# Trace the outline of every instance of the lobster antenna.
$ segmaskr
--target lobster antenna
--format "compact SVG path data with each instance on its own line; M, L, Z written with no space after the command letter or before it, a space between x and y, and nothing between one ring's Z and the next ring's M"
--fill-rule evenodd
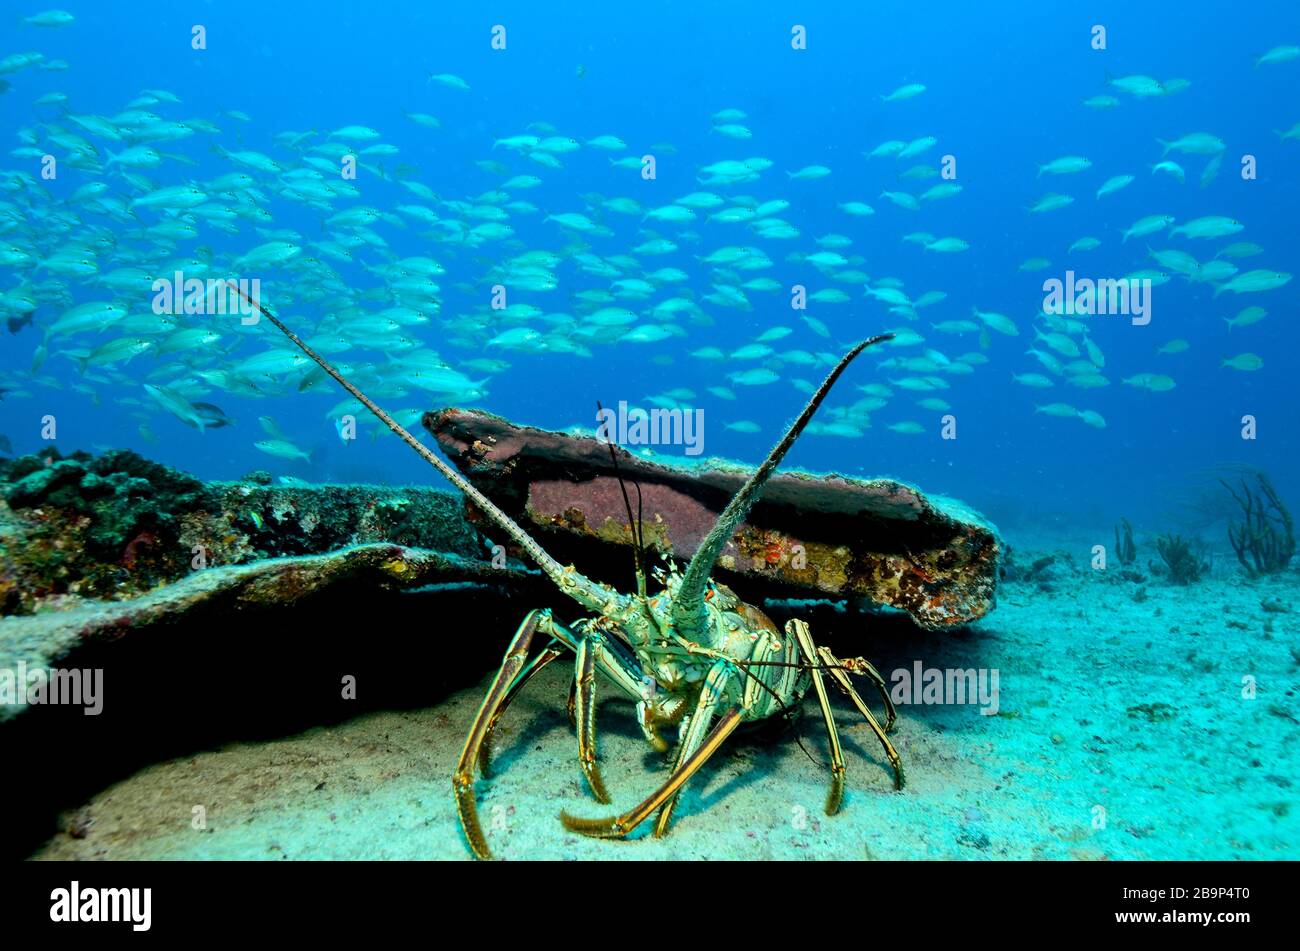
M632 535L634 563L639 597L644 598L646 594L646 578L644 568L644 552L641 531L641 493L639 484L635 483L638 495L638 514L634 523L629 498L619 466L614 445L607 435L607 444L615 473L618 481L628 518L629 531ZM597 399L598 415L603 413L603 407Z
M394 419L371 400L257 300L250 298L233 280L226 283L282 332L291 341L425 460L469 498L490 520L511 537L561 590L590 610L604 611L620 595L592 582L571 567L562 566L543 549L528 533L455 470L422 444Z
M641 554L643 565L645 560L645 550L643 520L643 501L641 488L638 480L633 480L634 487L636 488L638 497L637 516L637 541Z
M870 337L852 348L831 371L813 395L799 416L764 461L730 501L694 555L674 596L672 614L678 636L693 640L701 639L706 625L704 602L705 590L718 557L758 498L764 485L807 425L837 380L852 361L868 347L893 339L893 332Z

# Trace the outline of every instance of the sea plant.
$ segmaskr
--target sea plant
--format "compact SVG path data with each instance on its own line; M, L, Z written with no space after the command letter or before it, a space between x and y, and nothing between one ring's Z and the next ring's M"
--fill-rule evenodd
M1133 539L1131 523L1125 518L1121 518L1123 533L1121 537L1120 525L1115 525L1115 551L1121 565L1126 566L1132 565L1137 559L1136 547Z
M1157 541L1157 549L1168 569L1169 578L1174 584L1187 585L1198 581L1210 567L1209 562L1202 559L1200 555L1191 542L1176 534L1160 535Z
M1257 488L1253 489L1244 477L1241 481L1241 494L1237 493L1226 481L1220 480L1242 510L1243 516L1241 522L1229 521L1228 528L1229 540L1240 563L1251 578L1278 572L1287 567L1296 547L1292 517L1265 474L1256 472Z

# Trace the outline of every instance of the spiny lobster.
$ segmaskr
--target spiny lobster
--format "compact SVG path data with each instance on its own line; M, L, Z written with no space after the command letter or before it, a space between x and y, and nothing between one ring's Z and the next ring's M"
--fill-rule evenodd
M470 729L452 779L454 797L464 835L475 857L492 857L478 818L474 784L475 768L488 775L491 734L513 699L538 672L569 650L576 658L569 713L576 726L580 767L597 802L611 802L596 761L595 675L598 670L636 706L640 727L650 746L663 753L670 748L661 731L677 726L680 740L671 775L654 793L627 812L603 820L560 815L566 828L589 836L625 837L657 810L654 835L665 834L682 787L741 724L779 716L793 719L810 686L815 692L829 740L832 779L824 810L832 816L842 803L846 766L823 676L824 671L847 696L874 732L893 768L896 788L903 788L902 761L887 736L897 717L882 677L864 658L838 659L827 647L815 645L806 622L791 619L782 632L759 608L741 601L728 587L711 579L712 568L768 480L850 362L867 348L892 338L892 334L877 335L854 346L827 376L788 431L725 508L684 571L657 569L652 573L663 589L649 595L639 536L635 532L637 593L629 596L559 563L513 520L361 392L262 305L244 295L232 281L231 286L316 363L472 501L498 527L566 594L595 615L565 626L547 608L530 611L515 634ZM888 714L882 726L856 691L848 675L864 676L878 690ZM540 634L547 642L530 658L534 639Z

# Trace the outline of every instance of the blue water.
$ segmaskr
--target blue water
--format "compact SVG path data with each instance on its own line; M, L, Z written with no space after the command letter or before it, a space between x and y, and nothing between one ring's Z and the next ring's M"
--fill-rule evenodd
M503 181L473 163L492 158L545 183L518 195L543 213L511 217L514 239L473 248L420 240L421 227L374 226L397 257L426 254L443 264L442 311L430 326L408 330L452 364L488 355L510 361L480 405L509 418L549 427L594 426L594 408L689 387L706 413L705 453L757 462L805 400L787 378L820 379L822 369L783 367L784 380L718 401L705 390L751 364L709 363L687 355L709 345L730 353L777 324L795 330L774 348L837 352L882 329L909 326L950 357L981 349L976 337L933 333L933 322L970 319L971 306L1012 316L1021 336L991 335L987 362L940 393L897 393L860 439L807 435L789 456L787 466L903 478L967 501L1008 524L1054 519L1107 528L1121 515L1158 519L1168 498L1210 467L1239 462L1269 470L1285 498L1300 489L1294 431L1298 282L1267 293L1213 296L1211 287L1178 279L1155 289L1151 324L1138 328L1119 316L1090 318L1090 335L1105 353L1108 388L1032 390L1011 382L1012 373L1042 372L1027 350L1047 277L1118 277L1151 265L1145 247L1183 249L1203 261L1231 241L1254 241L1266 250L1240 267L1300 271L1294 232L1300 206L1300 143L1274 134L1300 121L1300 61L1254 68L1254 57L1275 46L1300 43L1300 6L1293 3L871 3L801 7L772 3L531 4L321 3L308 6L231 0L188 8L169 3L59 1L77 22L55 30L17 24L40 5L3 3L0 57L30 49L70 62L68 72L20 70L0 99L0 128L14 148L17 131L65 121L35 99L62 90L74 113L113 116L146 87L172 90L184 104L151 107L166 119L209 118L224 131L158 146L198 161L143 172L159 186L211 179L235 169L209 148L252 149L291 163L274 134L364 124L401 150L385 167L405 164L443 199L472 199ZM752 312L703 305L715 323L656 344L597 344L593 357L456 349L444 340L460 316L487 304L486 270L525 249L562 250L572 238L544 215L585 210L588 193L637 199L648 211L698 189L792 203L780 216L803 232L795 241L761 240L744 224L691 223L701 240L644 261L646 270L681 267L697 300L711 288L703 256L724 245L758 245L775 261L767 272L783 290L750 294ZM119 368L124 381L73 389L79 374L59 346L99 346L112 335L58 341L35 382L27 376L34 350L64 306L43 305L28 328L0 336L0 387L21 390L0 403L0 429L18 453L42 450L41 417L56 416L59 449L128 447L206 478L235 478L255 468L314 480L441 481L394 438L341 444L324 412L344 397L332 384L305 394L250 400L216 390L206 395L238 423L202 434L160 411L149 411L158 443L147 443L124 405L159 360L148 353ZM938 289L949 296L910 322L786 255L817 251L814 236L845 233L870 278L898 277L911 297ZM580 140L613 133L628 142L626 154L579 149L553 171L491 145L541 120ZM1123 229L1149 214L1232 216L1247 226L1241 234L1210 241L1156 236L1120 243ZM1204 190L1198 184L1207 156L1170 155L1187 169L1186 184L1148 172L1164 140L1204 130L1227 142L1221 174ZM936 182L898 182L896 172L954 155L962 194L909 212L878 196L885 189L919 192ZM7 176L0 202L46 214L91 180L131 194L122 179L64 166L45 196L29 196ZM323 312L294 304L295 270L261 272L264 300L292 326L309 332ZM609 285L565 260L556 292L511 294L548 312L582 313L571 294ZM847 288L851 303L808 307L832 332L829 342L813 334L789 307L788 286ZM758 182L707 189L695 180L700 165L754 156L773 160ZM638 217L589 213L616 233L587 239L596 255L626 254L644 239ZM265 241L245 222L238 237L214 232L157 252L160 263L204 245L232 258ZM1186 92L1143 101L1105 86L1106 74L1190 79ZM863 395L852 387L909 375L876 365L901 350L859 359L826 405L843 405ZM314 458L310 464L275 459L253 448L265 413ZM271 196L275 225L320 241L326 214ZM389 210L415 196L362 170L359 199L334 202L336 212L359 203ZM939 146L914 161L863 158L881 141L935 135ZM743 109L753 139L739 143L710 131L710 114L725 108ZM650 182L608 160L672 142ZM1061 401L1103 414L1106 429L1035 413L1034 404ZM900 239L914 230L966 239L970 251L937 255ZM939 413L914 408L912 399L938 395L952 404L958 438L940 439ZM1073 153L1093 162L1079 175L1036 177L1036 165ZM37 214L0 240L54 250ZM1119 382L1142 371L1172 375L1177 389L1155 394ZM243 359L284 342L266 322L231 357ZM1024 210L1049 190L1075 196L1070 208L1036 216ZM22 267L0 268L0 289L57 279ZM1270 311L1265 321L1229 332L1223 320L1254 304ZM357 292L381 284L365 268L332 264ZM1221 360L1248 350L1265 358L1255 373L1220 368ZM1128 189L1096 201L1099 184L1121 172L1137 176ZM914 81L928 90L909 102L882 103L878 97ZM833 169L822 181L790 181L785 173L818 163ZM455 73L472 86L468 94L425 81L429 73ZM75 301L112 298L101 288L69 279ZM0 169L38 176L37 161L4 155ZM1080 101L1107 93L1122 101L1114 111L1093 112ZM853 219L836 207L847 200L871 203L875 216ZM1102 239L1098 250L1067 256L1065 248L1084 234ZM1177 337L1192 343L1188 353L1157 357L1156 348ZM437 115L441 130L412 125L402 110ZM908 436L885 428L901 420L919 420L926 432ZM1039 255L1053 262L1045 272L1019 272L1020 262ZM808 49L790 49L791 24L807 26ZM90 227L127 232L110 217L82 214ZM192 23L207 27L207 50L189 48ZM1094 23L1108 28L1106 51L1089 48ZM1242 440L1240 418L1258 417L1259 438ZM1258 179L1242 180L1241 155L1257 157ZM490 48L492 25L506 26L507 50ZM724 428L740 418L763 426L753 436ZM401 407L443 403L414 390ZM249 125L220 115L226 109L249 113ZM675 227L644 223L666 237Z

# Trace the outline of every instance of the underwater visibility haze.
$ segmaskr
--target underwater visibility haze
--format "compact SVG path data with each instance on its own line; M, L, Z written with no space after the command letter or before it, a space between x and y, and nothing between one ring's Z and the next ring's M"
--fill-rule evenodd
M5 489L0 663L49 636L49 664L77 655L54 627L189 583L156 553L229 503L221 565L274 572L273 557L317 557L378 539L368 513L433 510L418 531L472 539L416 545L473 560L508 542L515 585L533 567L552 577L455 630L477 642L455 682L352 719L330 712L331 747L306 715L274 737L205 734L197 777L167 765L196 751L169 746L59 804L75 816L27 844L42 858L281 858L459 857L1295 859L1299 640L1291 508L1300 505L1296 224L1300 210L1300 7L1293 3L649 3L101 3L61 0L59 9L0 3L0 483ZM480 409L515 424L620 442L627 454L600 503L618 527L616 604L550 573L519 537L408 487L455 489L277 327L277 320L425 445L479 487L492 453ZM716 482L674 570L635 543L666 538L685 518L650 487L661 463L688 479L712 458L758 467L811 400L818 405L779 468L889 482L915 509L839 509L843 479L774 490L779 503L844 518L815 559L850 552L835 579L739 577L743 601L772 600L766 627L720 580L679 575L740 480ZM493 778L447 788L482 696L529 680L517 667L486 681L528 611L540 608L532 650L563 652L503 717ZM788 734L722 749L625 844L595 817L631 808L699 750L710 754L742 720L788 719L800 707L803 754ZM300 812L283 770L246 796L221 786L266 748L291 746L318 770L344 769L343 739L364 798L331 772L329 809ZM302 496L254 513L241 500L254 491L310 492L369 485L311 516L332 541L299 545ZM201 839L168 826L156 787L241 817ZM855 587L867 548L904 525L909 578ZM571 648L600 688L601 767L594 767L593 697L577 689L577 747L564 717ZM970 670L981 685L981 705L911 691L923 669ZM153 487L153 512L132 489L113 535L96 500L117 467ZM523 504L510 512L564 566L573 518L528 523ZM772 534L760 549L777 572L803 551ZM839 722L848 774L838 773L821 712ZM100 566L57 564L63 531ZM536 477L560 480L607 460L590 454ZM739 572L730 530L717 537L720 570ZM583 612L627 631L600 647ZM663 604L637 599L634 560ZM106 816L139 809L133 834ZM881 700L898 706L891 747ZM74 465L82 488L47 473ZM507 481L537 462L490 471ZM887 334L843 367L854 346Z

